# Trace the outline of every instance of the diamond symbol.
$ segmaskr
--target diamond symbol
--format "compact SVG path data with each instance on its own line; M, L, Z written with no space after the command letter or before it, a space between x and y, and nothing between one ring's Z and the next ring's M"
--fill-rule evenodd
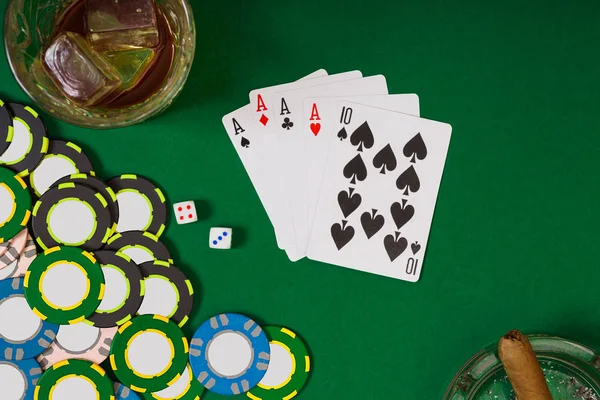
M265 115L263 114L260 119L259 121L265 126L266 126L268 121L269 121L269 118Z

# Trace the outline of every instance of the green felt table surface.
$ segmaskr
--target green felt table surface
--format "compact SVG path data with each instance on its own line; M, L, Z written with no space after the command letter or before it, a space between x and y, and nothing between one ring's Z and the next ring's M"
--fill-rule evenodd
M600 348L599 263L600 132L599 3L590 1L473 1L307 0L299 2L193 0L198 31L198 47L194 65L183 93L165 113L143 124L119 130L97 131L73 127L43 114L51 138L63 138L79 143L92 158L99 176L107 178L124 173L139 173L159 183L171 203L192 198L198 204L201 221L180 227L171 217L164 237L178 265L190 276L197 294L194 313L184 330L190 336L206 318L225 311L246 313L262 324L284 324L301 334L311 347L314 371L301 399L391 399L439 400L456 371L471 355L510 329L559 335ZM248 103L249 90L294 80L321 67L333 73L359 68L364 75L385 74L391 93L418 93L423 117L452 123L453 134L420 282L408 283L306 260L292 264L277 247L270 222L222 126L221 116ZM0 59L0 99L32 104L13 78L4 55ZM208 233L211 226L232 226L236 247L228 252L208 249ZM222 398L209 392L207 400Z

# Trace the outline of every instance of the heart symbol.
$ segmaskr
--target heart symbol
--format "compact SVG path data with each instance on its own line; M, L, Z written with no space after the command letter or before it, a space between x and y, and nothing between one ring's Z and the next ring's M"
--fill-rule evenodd
M319 123L311 123L310 128L315 137L316 136L317 136L320 131L321 127L321 124Z

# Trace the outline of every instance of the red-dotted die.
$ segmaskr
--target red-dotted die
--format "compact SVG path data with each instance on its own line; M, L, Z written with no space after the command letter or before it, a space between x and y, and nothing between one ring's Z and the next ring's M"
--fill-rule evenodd
M198 221L197 213L194 201L187 201L183 202L177 203L173 205L176 218L178 224L185 224L192 223Z

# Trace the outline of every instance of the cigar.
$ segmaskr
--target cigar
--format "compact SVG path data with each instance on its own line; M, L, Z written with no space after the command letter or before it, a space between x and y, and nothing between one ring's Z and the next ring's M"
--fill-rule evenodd
M545 377L532 347L526 336L516 329L509 332L500 339L498 346L498 353L503 364L516 396L520 400L553 400L546 382Z

